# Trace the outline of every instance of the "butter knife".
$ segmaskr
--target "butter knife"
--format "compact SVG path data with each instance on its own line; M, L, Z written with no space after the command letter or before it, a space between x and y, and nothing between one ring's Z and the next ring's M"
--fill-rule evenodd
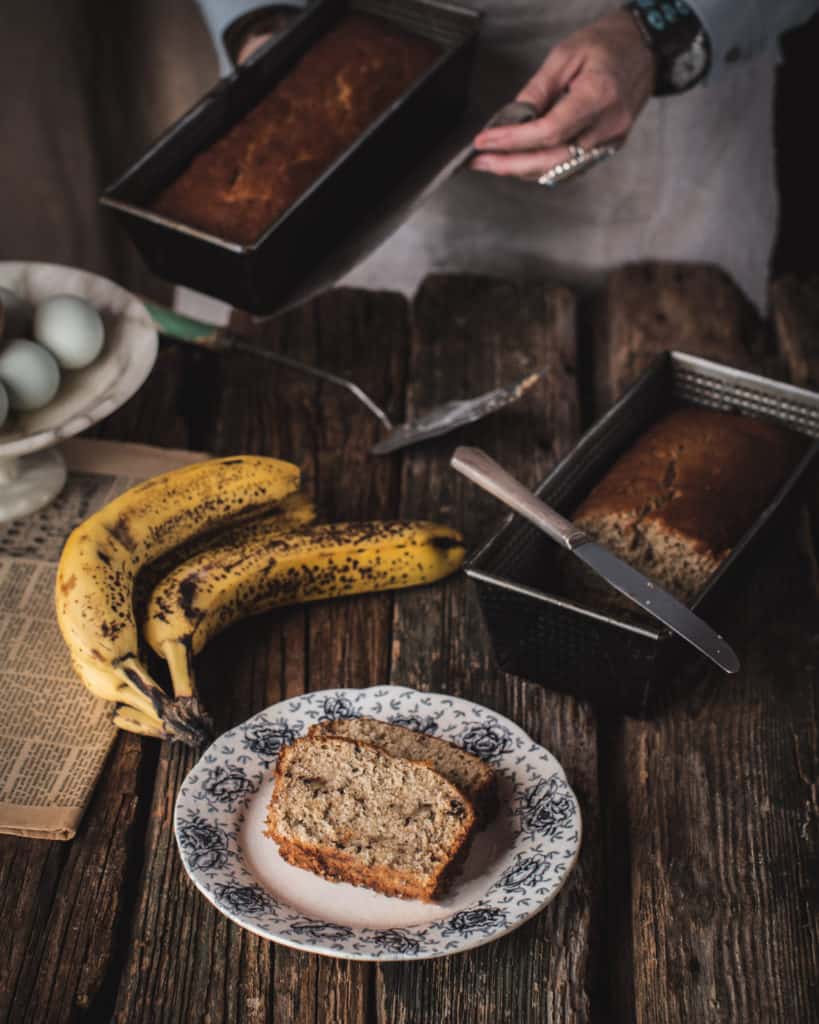
M581 530L533 494L479 448L457 447L450 462L453 468L535 525L579 558L612 586L684 639L727 673L735 673L741 668L736 654L723 638L678 600L599 544L592 540Z

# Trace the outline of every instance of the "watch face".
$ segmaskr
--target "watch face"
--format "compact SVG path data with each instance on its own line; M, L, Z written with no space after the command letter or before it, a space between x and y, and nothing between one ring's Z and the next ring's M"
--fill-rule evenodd
M669 77L672 87L676 90L683 90L696 83L706 72L709 61L708 50L703 33L699 33L688 49L674 59L669 68Z

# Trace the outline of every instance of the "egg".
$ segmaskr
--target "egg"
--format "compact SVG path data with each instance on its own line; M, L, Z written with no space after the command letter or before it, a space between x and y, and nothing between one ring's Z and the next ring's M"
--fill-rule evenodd
M56 359L46 348L32 341L24 339L13 339L0 354L0 381L4 386L7 393L10 408L17 411L34 411L48 404L56 395L60 382L60 371Z
M8 415L9 407L9 399L5 388L0 382L0 428L4 425Z
M35 308L33 332L35 340L47 348L63 370L75 370L83 368L92 363L99 355L104 343L104 328L102 319L96 309L81 298L71 295L54 295L39 303Z
M3 308L2 328L0 328L0 337L11 338L20 337L28 334L31 321L32 309L29 303L11 290L0 285L0 302Z

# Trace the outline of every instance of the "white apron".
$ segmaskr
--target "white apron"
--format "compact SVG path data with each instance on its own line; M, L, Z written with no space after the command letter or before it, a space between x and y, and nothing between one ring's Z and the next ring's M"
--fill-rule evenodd
M724 267L760 309L765 307L768 272L777 219L773 140L773 103L775 47L744 65L734 65L717 81L678 96L649 100L622 151L584 175L549 190L536 184L469 171L458 172L404 226L346 278L346 283L373 288L400 289L410 295L427 273L438 271L471 271L507 276L546 276L580 286L597 284L607 270L627 262L646 259L709 262ZM493 110L514 97L558 40L619 4L619 0L549 0L482 0L471 5L486 11L472 86L484 109Z
M763 308L777 213L773 169L772 105L775 63L773 46L767 54L732 68L716 83L681 96L649 101L623 150L585 175L550 190L534 184L461 170L346 281L359 286L413 291L428 272L460 270L510 276L544 275L573 284L596 283L607 269L635 259L670 259L714 262L727 270L757 304ZM137 291L160 292L119 228L97 205L98 191L143 150L146 144L211 85L217 74L214 51L192 0L144 0L138 5L88 5L78 0L35 0L6 6L0 45L0 131L4 140L0 161L4 201L0 226L0 259L41 259L75 264L109 274ZM611 0L473 0L486 13L473 85L484 108L495 109L514 96L557 40L620 2ZM225 319L228 310L211 300L199 314Z

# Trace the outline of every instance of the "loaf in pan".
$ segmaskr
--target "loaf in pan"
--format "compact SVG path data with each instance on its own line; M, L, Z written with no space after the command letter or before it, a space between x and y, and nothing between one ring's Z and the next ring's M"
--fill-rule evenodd
M689 606L718 629L742 569L753 556L760 538L777 521L815 468L819 451L819 394L680 352L668 352L586 433L536 490L543 499L568 517L576 516L586 527L604 511L634 522L651 511L645 493L646 473L657 481L656 467L627 469L633 492L630 511L626 485L602 483L617 461L670 412L682 408L730 413L730 420L747 417L742 429L779 439L783 466L763 468L760 455L759 477L767 477L752 509L724 507L724 522L714 522L721 509L711 505L708 530L698 529L701 554L711 546L712 556L701 561L702 578L694 582L686 596ZM627 714L652 714L683 693L690 670L706 667L701 655L673 634L624 603L601 601L600 587L574 589L566 571L566 552L521 517L512 517L466 562L465 571L474 580L498 664L506 671ZM719 451L712 450L709 458L719 460ZM629 559L625 545L619 553ZM621 491L615 500L611 488Z
M191 287L259 315L274 313L304 293L305 286L338 251L353 247L358 233L400 188L407 175L459 127L468 100L470 74L480 20L479 12L438 0L322 0L307 7L284 32L214 88L160 138L126 173L104 191L101 201L119 217L150 269L168 280Z

